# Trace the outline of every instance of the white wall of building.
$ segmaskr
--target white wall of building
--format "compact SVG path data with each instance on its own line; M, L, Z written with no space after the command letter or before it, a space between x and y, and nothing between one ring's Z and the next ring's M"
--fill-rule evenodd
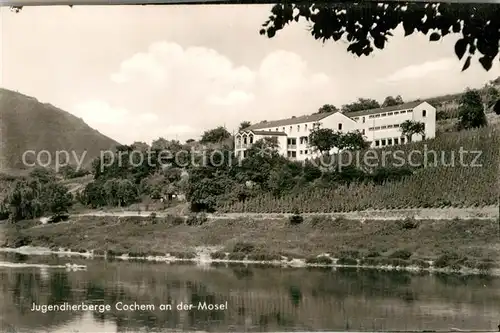
M365 139L372 142L372 147L388 146L400 144L406 144L406 138L402 136L400 124L408 120L423 122L425 125L425 139L431 139L435 137L436 127L436 109L426 102L423 102L412 109L405 109L383 112L376 114L356 116L352 119L346 115L339 112L330 115L318 121L320 128L330 128L344 133L359 130L365 137ZM300 161L316 157L319 153L309 146L308 141L309 134L316 124L312 122L281 126L267 127L260 128L256 131L282 132L287 135L269 135L277 138L279 143L279 152L284 156ZM259 134L254 134L254 142L267 136ZM411 141L418 141L422 140L422 135L414 135ZM245 147L239 148L236 143L236 154L248 148Z
M427 140L435 137L436 127L436 109L426 102L423 103L411 109L407 109L392 111L357 117L357 123L361 132L364 133L367 140L372 142L372 147L376 147L376 141L379 141L379 145L383 146L408 143L401 133L400 124L408 120L423 122L425 125L425 136ZM423 136L416 134L412 137L412 141L421 141Z

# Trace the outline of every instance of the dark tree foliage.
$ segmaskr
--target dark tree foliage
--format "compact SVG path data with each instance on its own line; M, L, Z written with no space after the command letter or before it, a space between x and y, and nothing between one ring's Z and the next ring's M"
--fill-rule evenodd
M466 129L480 127L487 125L487 119L484 111L484 107L479 92L476 90L468 90L462 96L460 100L459 113L459 123L458 125L459 129Z
M500 28L500 5L492 3L487 4L469 3L435 3L413 2L396 2L380 3L370 2L348 3L330 3L312 4L307 2L277 4L272 8L270 17L263 25L260 34L266 35L271 38L288 24L303 18L310 23L310 32L315 39L324 41L332 39L337 42L342 39L348 42L347 51L359 56L372 54L374 48L383 49L397 27L402 24L406 37L416 32L428 35L430 41L438 41L448 34L460 34L461 38L456 43L454 49L456 56L461 60L465 57L464 64L462 70L469 68L473 54L480 54L479 61L485 70L490 70L494 59L498 54L499 50Z
M349 104L346 104L342 106L342 112L353 112L372 109L380 108L380 104L376 100L367 98L358 98L358 100Z
M336 112L339 111L337 107L333 105L329 104L325 104L319 108L317 113L321 114L322 113Z

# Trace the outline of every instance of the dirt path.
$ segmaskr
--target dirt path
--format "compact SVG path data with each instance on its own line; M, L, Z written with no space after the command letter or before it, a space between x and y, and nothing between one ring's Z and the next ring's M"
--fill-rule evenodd
M490 206L479 208L470 208L416 209L380 210L371 210L341 213L304 213L303 216L321 216L342 217L347 219L360 220L370 219L373 220L398 220L407 218L424 219L448 220L459 219L465 220L470 219L476 219L493 220L498 218L500 209L496 206ZM207 214L207 218L214 219L220 218L229 219L247 218L262 219L276 219L289 216L292 214L270 214L248 213L233 213L219 214ZM140 212L134 211L123 211L119 212L93 212L73 215L75 216L118 216L122 217L135 216L147 216L154 212L144 211ZM170 214L167 212L155 212L156 216L163 217Z

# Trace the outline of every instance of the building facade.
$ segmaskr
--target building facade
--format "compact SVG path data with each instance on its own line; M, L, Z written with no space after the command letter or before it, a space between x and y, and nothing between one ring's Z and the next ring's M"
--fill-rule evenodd
M435 138L436 128L436 109L427 102L417 101L400 105L348 113L335 112L316 114L273 121L264 121L241 130L235 136L235 154L242 158L246 156L246 150L252 146L254 142L265 137L273 137L277 139L279 147L279 153L291 159L301 161L319 156L319 152L309 145L309 134L316 125L322 128L330 128L336 131L345 133L355 131L361 132L366 140L370 143L371 147L382 147L406 144L408 140L402 134L400 126L405 121L409 120L421 122L425 125L424 135L414 134L411 141L418 141Z

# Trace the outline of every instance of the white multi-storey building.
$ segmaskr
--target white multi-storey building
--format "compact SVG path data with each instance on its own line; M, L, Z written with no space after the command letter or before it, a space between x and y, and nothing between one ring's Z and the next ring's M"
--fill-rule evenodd
M273 121L264 121L241 130L235 136L235 151L237 156L245 157L247 149L251 147L254 142L265 137L276 137L279 145L278 149L281 154L292 159L303 160L317 156L318 152L308 144L309 135L314 126L320 126L320 128L329 128L344 133L358 130L373 147L381 147L405 144L407 140L402 134L400 126L404 121L410 120L425 123L425 135L414 134L411 141L419 141L434 138L436 130L436 109L427 102L417 101L395 106L374 109L348 113L334 112L316 114Z

